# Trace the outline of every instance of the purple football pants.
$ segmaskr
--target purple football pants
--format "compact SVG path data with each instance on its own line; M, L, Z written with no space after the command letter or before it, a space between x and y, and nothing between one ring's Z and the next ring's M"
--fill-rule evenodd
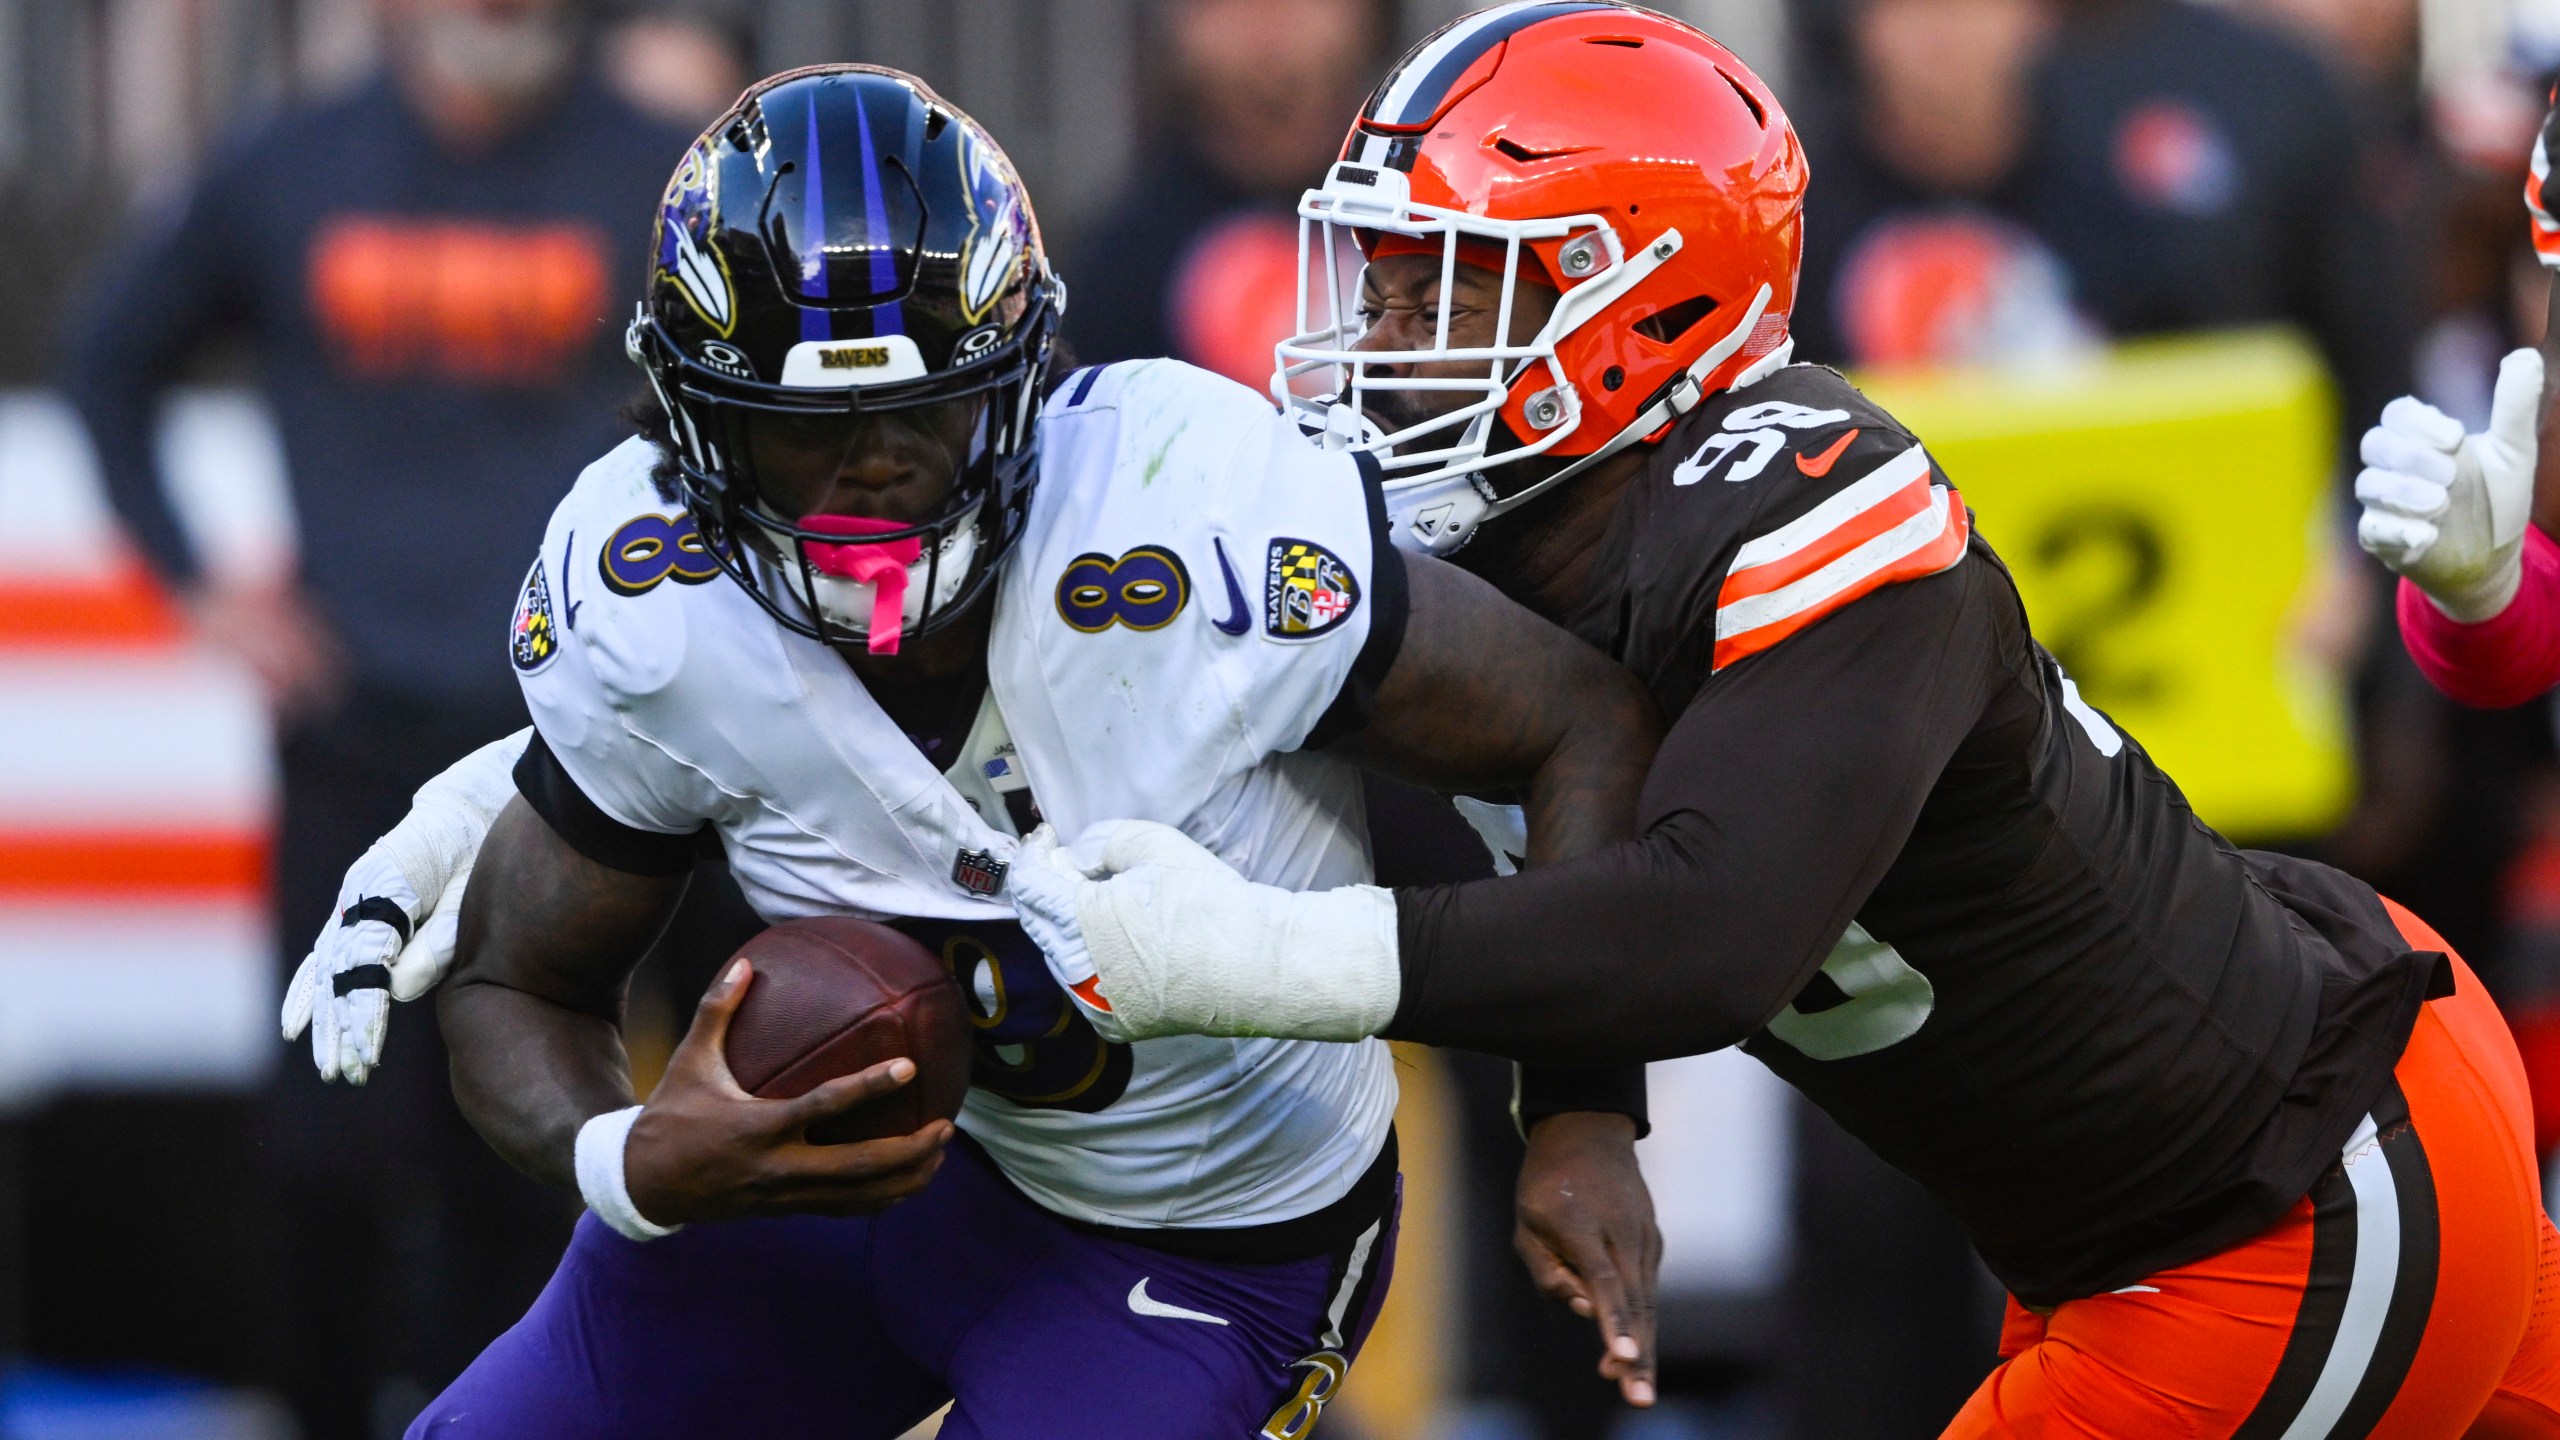
M1016 1193L972 1144L955 1144L926 1192L874 1218L799 1217L700 1224L646 1245L629 1241L584 1215L555 1274L531 1309L413 1422L407 1440L466 1440L754 1436L761 1440L890 1440L950 1400L943 1440L1055 1440L1308 1435L1373 1323L1392 1271L1398 1205L1341 1252L1279 1264L1189 1260L1073 1228Z

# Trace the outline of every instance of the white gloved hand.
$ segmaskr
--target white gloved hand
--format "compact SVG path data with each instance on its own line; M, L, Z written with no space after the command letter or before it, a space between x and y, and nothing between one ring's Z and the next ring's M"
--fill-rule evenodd
M529 742L529 728L476 750L417 790L410 813L359 857L342 882L335 912L288 984L281 1015L281 1032L288 1042L310 1028L313 1060L322 1078L362 1085L381 1060L391 1002L413 1000L437 984L452 961L459 909L474 860L498 812L515 793L512 770Z
M2545 371L2538 351L2520 348L2501 361L2487 433L2465 435L2459 422L2411 396L2393 400L2363 438L2360 451L2365 466L2354 487L2364 509L2358 525L2359 544L2394 571L2410 579L2446 614L2468 624L2493 618L2511 601L2521 582L2521 547L2532 506L2537 444L2535 427Z
M1391 1021L1401 993L1395 904L1390 891L1365 885L1302 893L1251 882L1175 828L1141 820L1098 824L1068 848L1045 825L1026 840L1008 873L1007 887L1025 931L1043 951L1054 974L1106 1040L1122 1042L1179 1034L1349 1041L1372 1035Z

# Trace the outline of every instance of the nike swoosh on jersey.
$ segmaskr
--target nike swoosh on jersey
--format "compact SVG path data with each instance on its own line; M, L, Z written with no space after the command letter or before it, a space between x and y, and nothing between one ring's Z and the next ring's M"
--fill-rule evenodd
M1148 1277L1141 1277L1128 1294L1127 1305L1132 1312L1143 1316L1194 1321L1221 1326L1229 1325L1230 1321L1221 1317L1154 1300L1147 1293Z
M568 629L575 631L579 611L583 602L570 599L571 572L574 568L570 560L574 554L575 530L571 529L563 546L561 569L561 595Z
M1213 546L1225 584L1230 610L1228 618L1212 620L1213 625L1220 631L1231 636L1242 635L1253 623L1239 579L1223 548L1222 539L1213 536Z
M1821 478L1827 476L1840 456L1861 432L1862 427L1854 427L1812 458L1800 455L1795 458L1795 464L1800 473L1810 478Z

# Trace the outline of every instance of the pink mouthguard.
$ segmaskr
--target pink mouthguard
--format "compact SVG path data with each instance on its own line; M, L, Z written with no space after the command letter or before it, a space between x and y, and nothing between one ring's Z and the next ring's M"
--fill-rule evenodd
M866 648L873 654L898 654L903 630L905 598L910 576L909 567L921 557L922 537L914 536L902 540L853 544L803 543L811 565L827 576L873 585L874 595ZM798 522L802 530L851 537L875 535L909 528L901 523L880 519L835 515L810 515Z

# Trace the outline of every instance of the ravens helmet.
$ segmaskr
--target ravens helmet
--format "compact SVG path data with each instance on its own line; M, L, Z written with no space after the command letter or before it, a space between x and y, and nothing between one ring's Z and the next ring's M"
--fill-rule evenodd
M688 150L661 197L647 294L627 332L627 347L667 413L682 498L720 566L785 627L823 641L894 654L902 637L931 633L981 596L1023 524L1034 470L1033 430L1065 289L1050 271L1029 197L1007 157L983 129L914 77L883 67L843 64L795 70L757 83ZM758 475L759 438L816 431L854 438L882 424L939 424L966 438L948 496L926 516L882 519L791 512L777 474Z

